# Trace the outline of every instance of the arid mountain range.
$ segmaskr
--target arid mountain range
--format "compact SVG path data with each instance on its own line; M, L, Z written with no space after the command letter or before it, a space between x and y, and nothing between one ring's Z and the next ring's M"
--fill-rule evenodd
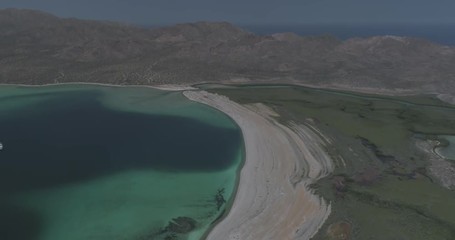
M418 92L455 94L455 47L443 46L421 39L392 36L380 36L368 38L354 38L343 41L331 36L301 36L291 33L279 33L268 36L259 36L225 22L201 22L151 29L111 22L93 21L60 18L46 13L29 10L6 9L0 11L0 83L36 84L72 82L95 82L99 83L156 85L161 84L187 84L205 82L278 83L291 83L330 87L361 88L384 90L409 90Z

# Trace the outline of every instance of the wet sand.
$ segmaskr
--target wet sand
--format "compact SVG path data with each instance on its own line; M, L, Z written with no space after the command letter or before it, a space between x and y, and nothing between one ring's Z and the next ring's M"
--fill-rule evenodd
M314 194L308 187L311 183L325 176L333 170L332 161L323 148L324 143L330 140L311 127L290 123L286 126L278 122L273 117L278 115L274 111L263 104L241 105L231 101L226 97L202 91L184 91L184 95L191 100L206 104L219 110L230 116L241 128L244 139L246 151L246 157L244 165L240 173L239 186L232 207L226 217L218 224L212 230L208 235L208 239L253 239L309 239L317 232L327 218L331 211L330 204Z

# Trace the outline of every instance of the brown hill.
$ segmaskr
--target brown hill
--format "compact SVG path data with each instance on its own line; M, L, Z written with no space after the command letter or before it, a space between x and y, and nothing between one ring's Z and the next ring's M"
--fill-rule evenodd
M331 36L304 37L291 33L279 33L268 36L258 36L227 23L201 22L154 29L147 29L118 23L59 18L46 13L28 10L7 9L0 11L0 83L41 84L59 82L93 82L123 84L150 84L247 81L252 82L297 83L325 86L338 86L352 88L406 89L423 92L455 93L455 48L432 43L426 40L392 36L382 36L367 38L357 38L341 41Z

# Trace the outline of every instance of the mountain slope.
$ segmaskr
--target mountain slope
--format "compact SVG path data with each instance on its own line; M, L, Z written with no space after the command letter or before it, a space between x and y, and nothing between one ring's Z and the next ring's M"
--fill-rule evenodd
M93 82L123 84L150 84L242 81L253 82L297 83L321 86L337 86L353 88L370 88L391 90L404 89L421 92L455 93L455 48L436 44L420 39L391 36L381 36L363 39L357 38L341 41L330 36L304 37L289 33L279 33L268 36L259 36L226 23L201 22L154 29L148 29L116 23L59 18L46 13L28 10L7 9L0 11L0 83L39 84L61 82Z

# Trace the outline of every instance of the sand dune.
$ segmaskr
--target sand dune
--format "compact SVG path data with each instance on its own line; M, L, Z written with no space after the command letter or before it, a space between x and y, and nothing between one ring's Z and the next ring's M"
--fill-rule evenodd
M240 181L235 199L229 213L208 235L208 239L243 239L308 239L316 233L330 213L330 204L316 195L308 188L309 184L326 175L333 169L332 161L323 149L323 145L327 140L321 133L307 126L290 123L289 127L279 123L273 117L278 115L263 104L257 104L243 106L232 101L226 97L202 91L185 91L184 95L191 100L206 104L222 111L231 117L242 129L246 147L246 160L240 175Z

